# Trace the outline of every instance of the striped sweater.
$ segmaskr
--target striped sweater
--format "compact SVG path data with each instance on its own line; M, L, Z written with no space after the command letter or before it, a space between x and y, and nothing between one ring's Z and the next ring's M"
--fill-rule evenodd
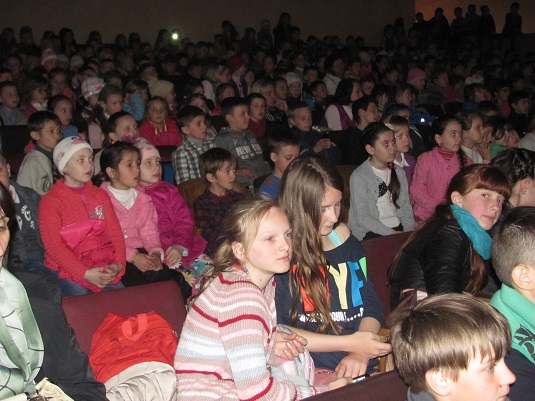
M310 388L302 389L288 381L278 382L270 376L268 365L276 358L272 355L276 329L276 312L274 300L275 280L271 281L263 291L250 281L247 275L240 271L220 273L195 302L186 319L175 357L175 368L178 380L178 401L217 400L296 400L310 394Z

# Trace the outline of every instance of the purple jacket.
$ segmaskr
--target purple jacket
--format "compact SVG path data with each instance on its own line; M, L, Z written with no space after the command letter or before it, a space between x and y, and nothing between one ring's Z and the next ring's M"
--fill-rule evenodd
M148 187L142 186L138 187L139 190L145 192L151 198L158 215L158 226L162 248L165 250L173 245L178 245L188 249L189 254L182 259L188 264L193 263L198 256L205 251L207 241L200 236L195 234L195 225L193 215L177 188L171 184L164 181L161 181Z

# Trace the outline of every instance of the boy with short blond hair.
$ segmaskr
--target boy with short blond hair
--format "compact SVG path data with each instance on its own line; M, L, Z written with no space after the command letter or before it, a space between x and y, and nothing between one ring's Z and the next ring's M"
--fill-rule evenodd
M54 113L46 111L40 111L32 114L29 118L28 125L32 141L35 145L35 149L28 153L25 157L20 167L17 177L17 183L22 186L28 187L34 189L38 194L43 195L47 193L54 183L53 164L52 154L55 147L62 137L60 120Z
M262 150L257 140L255 135L248 127L249 122L248 105L245 99L237 97L231 97L223 100L221 104L221 114L228 126L223 128L220 133L215 139L216 146L227 150L233 154L237 161L236 177L238 182L251 188L255 179L260 176L269 173L269 169L263 159Z
M196 225L202 229L202 236L208 243L205 252L209 256L213 257L215 251L222 241L222 229L224 220L229 211L232 206L243 199L244 195L233 190L236 179L236 160L232 153L222 148L214 148L207 151L200 156L199 162L201 169L201 173L208 184L209 184L204 193L197 198L194 202L194 214Z
M443 294L426 298L411 308L401 308L394 311L391 317L391 340L397 368L400 375L409 386L407 401L472 401L505 400L509 390L509 385L515 381L515 377L503 360L511 347L511 335L507 321L501 314L488 304L471 296L462 294Z
M490 302L497 309L507 318L512 334L512 351L506 358L506 362L518 379L511 387L510 398L515 401L533 401L535 397L535 253L532 248L535 243L535 207L522 206L513 208L505 217L496 230L493 238L492 255L493 266L499 278L503 284L500 290L495 293Z
M215 147L214 139L207 130L206 117L203 111L199 108L195 106L185 106L177 113L177 123L183 138L182 144L173 152L172 159L175 175L176 184L192 179L198 178L202 177L199 162L199 156L206 151Z
M259 188L259 193L264 194L274 200L276 197L282 176L290 163L300 155L300 148L299 139L292 134L285 132L277 132L269 136L268 141L268 150L273 169L272 174L267 177Z

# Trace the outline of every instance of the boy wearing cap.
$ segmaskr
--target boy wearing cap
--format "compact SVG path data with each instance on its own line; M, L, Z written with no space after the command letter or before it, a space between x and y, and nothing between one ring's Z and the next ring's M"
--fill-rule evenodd
M18 172L17 181L19 185L31 188L41 195L47 193L54 183L54 177L52 165L52 153L55 147L62 137L61 130L61 124L58 117L54 113L46 111L40 111L33 114L29 117L28 124L32 141L35 145L35 149L28 153L25 157Z

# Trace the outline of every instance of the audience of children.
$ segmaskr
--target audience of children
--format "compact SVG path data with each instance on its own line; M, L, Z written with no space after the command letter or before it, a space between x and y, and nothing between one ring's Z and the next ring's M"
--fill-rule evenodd
M413 230L415 225L412 208L410 204L408 183L403 169L397 169L394 161L397 154L395 132L383 123L377 122L367 126L362 134L361 142L369 156L369 160L361 164L351 175L350 182L351 204L349 212L349 227L357 239L361 240Z
M393 307L406 297L414 295L420 299L428 294L455 292L467 292L475 295L479 294L488 279L486 261L490 259L492 240L487 231L491 229L500 217L503 205L512 192L507 176L499 169L486 165L475 164L464 168L452 178L447 190L447 204L439 205L432 217L415 231L398 255L389 273L391 289L391 303Z
M26 155L20 167L17 177L17 182L19 185L31 188L41 195L43 195L48 192L54 183L55 177L53 166L53 150L61 139L61 124L58 118L54 113L47 111L40 111L31 115L28 121L28 127L30 131L30 135L35 148Z
M259 193L267 195L269 198L274 200L276 198L281 179L287 167L293 160L299 156L300 152L300 142L298 138L290 134L284 132L271 134L268 141L267 151L273 167L273 172L264 181L259 188Z
M535 366L535 360L532 343L529 339L535 335L535 262L532 251L535 238L535 208L525 206L516 208L507 214L495 231L493 238L492 253L493 266L502 284L501 288L495 293L489 303L506 317L511 330L512 350L505 358L507 365L516 377L516 382L511 385L510 396L512 400L525 401L532 400L535 396L535 377L533 373Z
M371 186L352 184L351 205L376 215L374 227L388 228L388 232L357 224L350 212L349 224L358 239L414 229L414 218L423 224L400 254L393 272L393 304L399 303L401 290L416 290L416 298L436 292L464 291L489 296L495 291L483 286L484 277L492 274L487 255L486 220L499 218L494 204L479 220L482 199L471 199L473 191L485 190L485 199L507 198L507 190L495 173L463 185L451 178L459 171L462 178L482 168L465 166L491 161L508 175L512 190L502 214L508 209L535 204L534 154L516 147L529 147L533 136L531 98L535 89L531 56L501 49L499 35L493 43L505 60L491 53L474 51L480 39L456 47L453 31L446 45L420 26L408 36L399 28L384 39L390 53L364 47L363 38L348 37L344 46L337 37L299 41L299 28L290 26L288 18L279 53L253 45L254 32L240 42L232 35L214 46L160 42L153 50L133 36L132 44L98 49L99 39L78 48L70 42L69 58L50 48L39 58L16 44L0 53L7 66L0 71L0 125L28 125L35 148L27 155L18 172L17 182L42 194L53 188L40 204L55 231L37 224L37 193L12 182L11 194L20 212L18 233L31 239L18 240L13 263L29 269L43 269L35 227L46 233L46 264L66 295L120 287L126 258L125 283L176 279L189 296L181 270L197 294L203 272L212 267L201 249L205 241L194 234L195 222L208 242L205 253L212 256L226 234L221 230L228 210L244 196L233 191L236 179L252 188L255 179L269 173L261 155L263 148L275 166L273 172L264 182L259 191L284 200L291 216L306 220L296 225L303 236L296 246L296 265L284 277L295 275L285 286L293 289L295 298L287 302L288 324L303 328L319 367L335 370L338 377L363 373L369 359L389 350L366 337L366 351L349 343L361 326L375 332L376 324L334 321L333 309L347 312L340 285L340 251L354 238L347 227L338 223L337 197L343 188L326 184L304 188L308 174L282 182L294 192L285 197L277 189L288 166L300 151L319 154L333 162L358 165L354 178L366 167L377 182ZM176 183L202 177L211 185L195 203L195 221L175 187L162 181L158 152L153 146L177 146L173 156ZM86 179L93 154L82 144L79 132L87 132L92 149L107 148L110 154L103 172L113 178L106 186L115 209ZM200 94L204 77L204 90L217 99L217 110L228 124L218 136L209 121L210 105ZM60 146L77 150L62 162L59 181L53 165L55 145L61 140L60 131L72 140ZM362 259L345 264L360 283L369 288ZM312 129L312 124L345 131L337 148L327 135ZM114 225L115 210L128 233L112 237L102 226ZM394 276L409 258L418 278ZM138 121L143 136L152 143L140 142L143 159L133 147L116 141L132 142L139 136ZM446 274L425 276L443 258ZM0 160L0 177L9 185L8 165ZM323 160L308 169L329 176ZM347 334L331 345L332 337L309 332L317 329L326 334ZM150 236L134 224L150 221ZM90 237L81 238L82 226L92 226ZM339 290L340 305L326 297ZM329 286L314 290L322 276ZM234 97L250 94L247 105ZM43 46L54 47L52 39L44 38ZM374 137L368 138L373 127L382 127ZM352 258L363 258L359 245ZM71 215L65 205L72 205L77 215ZM514 276L511 289L530 297L515 287ZM386 126L376 122L382 113ZM304 200L309 192L318 198ZM445 204L461 206L451 211ZM180 270L169 270L162 261ZM19 94L25 93L19 110ZM331 227L332 237L322 233ZM414 203L411 210L407 188ZM365 314L376 309L364 306ZM185 51L174 58L177 48ZM442 112L456 113L457 119ZM440 146L424 154L436 143ZM166 80L157 79L162 71Z
M288 273L277 275L276 300L277 320L308 340L308 347L317 368L330 370L331 374L319 375L330 378L355 377L373 371L376 364L375 358L390 352L390 345L382 342L377 334L383 320L383 310L372 283L367 277L365 254L361 244L351 233L348 227L339 221L343 187L343 181L336 167L320 156L301 156L293 161L285 171L279 189L277 199L288 212L295 235L293 244L294 258L297 262Z
M125 272L125 244L120 226L109 197L103 190L94 186L91 182L93 174L93 152L87 141L78 137L67 137L56 146L53 153L54 164L63 178L56 181L54 185L42 199L39 206L39 223L42 239L45 249L45 264L52 272L59 284L63 296L77 295L122 287L121 278Z
M269 173L267 166L263 159L262 150L257 140L255 135L248 127L249 120L248 107L246 100L238 97L232 97L224 100L222 104L222 116L229 127L223 127L220 133L216 136L215 141L216 146L227 150L232 153L237 162L237 168L235 172L236 178L238 183L251 187L255 179L265 174Z
M228 212L233 205L244 199L244 194L234 191L234 185L236 181L236 168L237 164L236 159L232 153L222 148L214 148L207 151L200 156L199 161L202 176L208 184L205 192L194 201L194 216L196 225L202 229L202 236L208 243L206 249L206 254L212 256L223 240L221 229L224 220Z
M182 144L173 152L172 159L176 184L192 179L201 178L201 173L199 163L199 156L206 151L215 147L214 139L207 130L206 115L201 109L195 106L184 106L177 115L178 126L182 134L183 139Z

